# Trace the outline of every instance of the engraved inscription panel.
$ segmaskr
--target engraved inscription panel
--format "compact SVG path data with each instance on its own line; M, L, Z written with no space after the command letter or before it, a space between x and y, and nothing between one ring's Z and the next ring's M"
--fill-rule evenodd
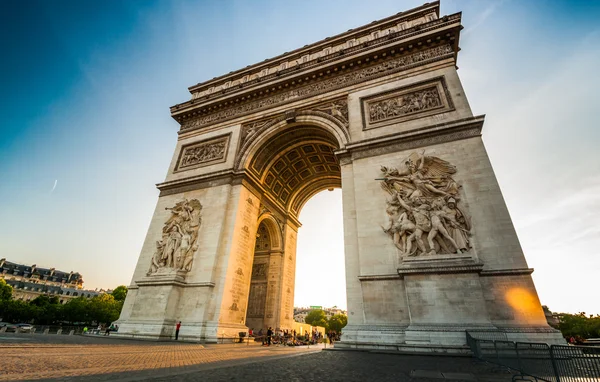
M453 110L454 108L444 79L441 77L435 79L368 97L362 98L361 103L363 118L363 125L364 129L369 129L441 113Z
M227 135L183 146L180 153L175 171L181 171L190 169L224 162L226 160L227 152L229 145L230 135Z

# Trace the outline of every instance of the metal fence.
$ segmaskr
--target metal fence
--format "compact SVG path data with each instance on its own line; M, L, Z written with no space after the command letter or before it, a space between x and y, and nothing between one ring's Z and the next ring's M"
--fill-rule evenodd
M536 343L516 342L505 340L485 339L467 332L467 343L473 353L478 359L517 371L519 375L514 376L513 380L518 377L527 376L532 377L539 381L556 382L600 382L600 347L561 345L550 345L543 343Z

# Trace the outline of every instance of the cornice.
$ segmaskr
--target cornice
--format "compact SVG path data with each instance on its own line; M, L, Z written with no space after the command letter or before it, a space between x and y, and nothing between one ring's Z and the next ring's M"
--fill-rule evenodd
M386 274L384 275L359 275L358 278L361 281L377 281L394 280L398 280L402 278L397 274Z
M441 274L464 273L480 273L483 268L483 263L477 262L452 262L448 263L441 261L430 264L412 264L408 265L402 264L398 269L398 274L402 277L413 275L432 274Z
M338 157L341 165L347 164L354 160L394 152L402 151L426 146L471 138L481 136L484 120L484 116L478 116L450 122L427 126L427 127L408 131L355 142L348 145L335 153Z
M398 51L394 49L359 60L355 63L344 64L339 67L319 71L305 77L305 82L298 78L298 83L293 86L276 86L259 93L255 93L247 99L226 102L214 107L206 107L195 110L190 109L181 115L173 116L182 124L180 134L186 132L213 125L221 122L248 115L337 90L420 66L447 59L453 60L455 53L452 46L444 42L439 44L435 43L405 52ZM254 98L257 94L261 97Z
M242 105L267 99L279 94L304 88L309 85L322 82L364 68L389 60L394 56L398 57L411 55L426 47L450 44L451 50L449 57L456 59L456 54L458 50L457 41L460 28L460 13L434 21L441 23L441 25L427 26L433 22L419 26L419 30L409 33L402 31L401 35L396 36L399 32L360 45L323 58L310 66L299 66L276 73L271 74L256 80L230 87L224 90L185 102L171 107L172 117L182 124L189 120L202 118L214 114L228 114L227 110L238 108ZM216 123L220 118L218 118L198 124L194 127ZM240 113L230 113L226 119L243 115ZM246 114L257 111L258 107L251 107ZM268 107L276 106L271 102L263 102ZM286 97L293 101L301 99L296 97ZM423 65L428 62L416 62L416 64ZM181 130L189 130L183 126ZM406 66L402 70L410 69ZM366 78L361 81L365 81L371 78Z
M190 177L183 179L174 180L156 184L156 186L160 191L159 197L182 193L200 189L209 188L224 185L237 185L242 184L251 190L256 190L255 194L260 197L261 194L264 199L267 199L269 204L277 215L289 220L298 227L302 225L298 219L292 212L288 211L269 195L269 192L263 187L261 183L252 173L244 171L236 171L230 170L218 171Z
M193 94L209 88L221 85L228 81L233 81L248 75L259 72L265 68L269 68L283 61L292 61L300 59L304 56L321 52L324 48L369 35L376 31L379 31L396 27L400 23L414 20L435 12L435 17L439 19L439 1L435 1L406 11L400 12L395 15L379 20L374 21L370 23L324 39L289 52L284 53L274 57L255 64L249 65L244 68L214 78L189 87L188 90ZM407 32L414 28L407 28Z
M483 277L488 276L502 276L525 275L530 275L534 272L534 268L522 268L520 269L498 269L484 270L479 274Z

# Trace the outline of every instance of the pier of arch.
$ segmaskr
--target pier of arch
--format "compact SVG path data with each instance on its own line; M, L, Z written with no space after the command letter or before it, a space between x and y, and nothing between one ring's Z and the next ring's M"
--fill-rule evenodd
M286 54L189 88L192 99L171 108L172 117L182 126L166 180L158 186L160 194L119 321L119 337L171 339L177 321L183 321L180 339L213 342L252 327L292 328L298 217L304 203L320 190L342 188L348 325L338 346L411 350L464 351L465 330L500 333L510 339L561 342L561 334L547 325L528 267L481 139L484 117L473 115L457 73L461 13L439 17L439 2L433 2L324 40Z

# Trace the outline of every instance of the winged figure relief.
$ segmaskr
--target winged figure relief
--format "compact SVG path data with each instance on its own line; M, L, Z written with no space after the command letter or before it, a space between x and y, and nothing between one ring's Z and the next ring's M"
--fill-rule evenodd
M448 162L437 157L425 155L425 151L419 153L414 152L403 161L402 168L382 167L381 187L391 196L387 202L386 212L389 218L388 228L382 227L392 238L402 257L409 256L461 253L466 252L471 248L470 239L470 221L458 205L460 199L459 194L460 186L451 176L457 172L456 167Z

